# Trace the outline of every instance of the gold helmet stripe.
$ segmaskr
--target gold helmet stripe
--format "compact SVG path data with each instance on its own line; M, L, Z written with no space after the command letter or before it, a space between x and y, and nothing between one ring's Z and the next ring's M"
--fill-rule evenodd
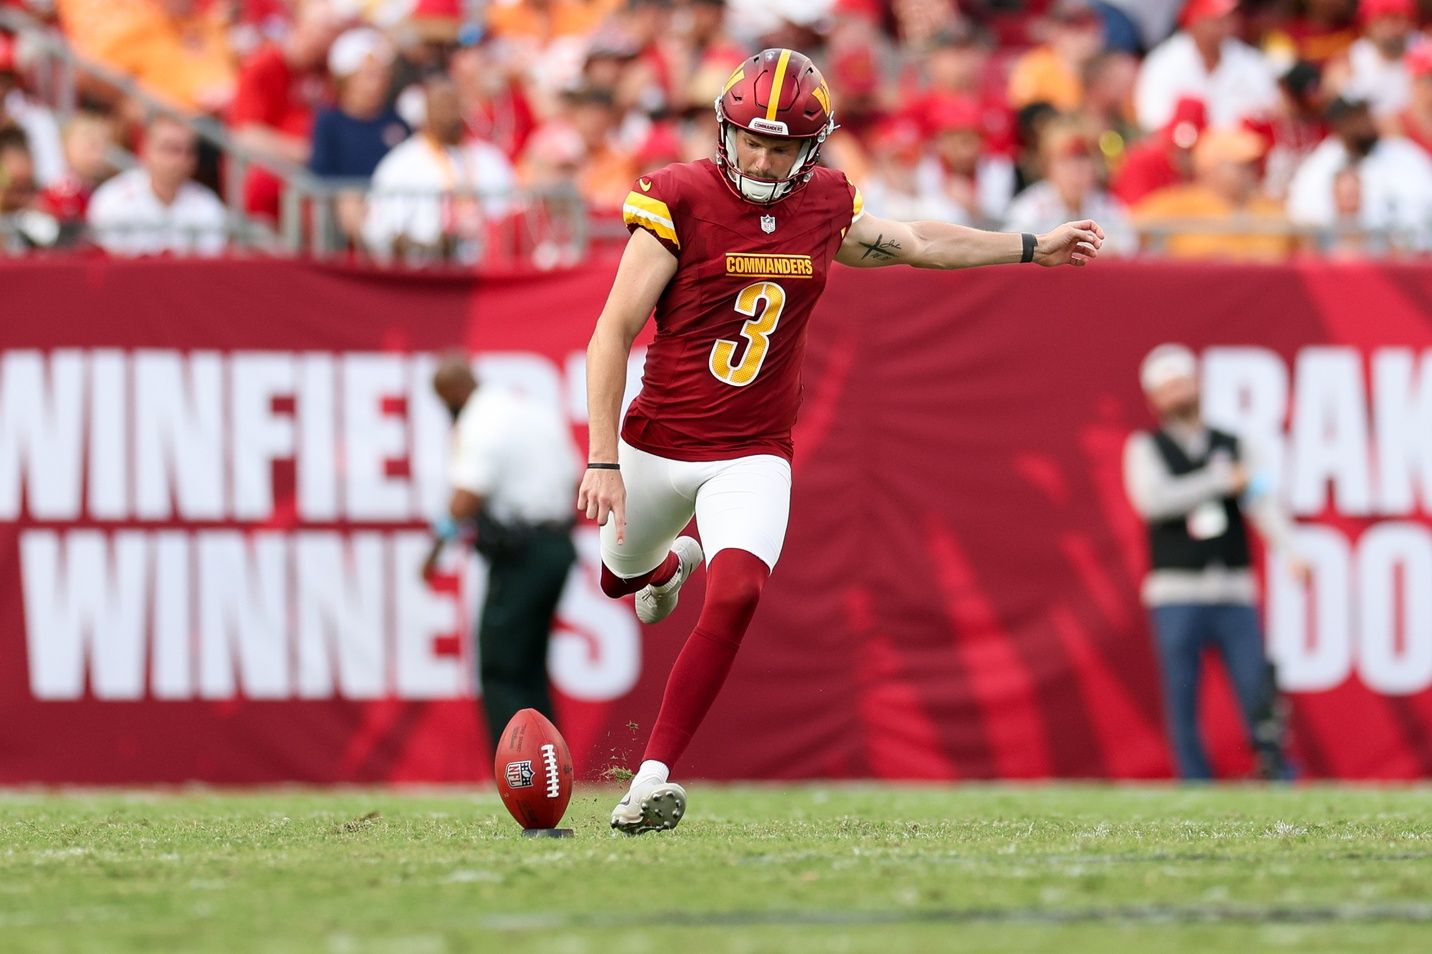
M831 113L830 107L829 92L826 84L823 82L813 90L813 94L827 114Z
M772 85L766 116L766 120L775 120L779 105L780 97L792 50L782 48L777 64Z

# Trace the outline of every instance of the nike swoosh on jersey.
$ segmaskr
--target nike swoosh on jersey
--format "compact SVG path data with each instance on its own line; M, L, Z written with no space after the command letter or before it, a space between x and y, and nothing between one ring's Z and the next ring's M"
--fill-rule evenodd
M650 181L643 179L639 181L640 186L644 192L649 192L652 185Z

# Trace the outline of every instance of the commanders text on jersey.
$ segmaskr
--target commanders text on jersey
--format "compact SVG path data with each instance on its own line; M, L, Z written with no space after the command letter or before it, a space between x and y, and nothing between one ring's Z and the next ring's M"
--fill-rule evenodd
M760 254L745 253L726 253L726 274L763 278L773 277L808 278L814 274L812 259L809 255Z

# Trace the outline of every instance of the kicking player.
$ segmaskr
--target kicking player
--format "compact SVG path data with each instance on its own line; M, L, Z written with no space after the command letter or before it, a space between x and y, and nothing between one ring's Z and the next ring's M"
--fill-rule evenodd
M699 619L673 666L642 764L612 816L612 827L632 834L675 827L686 810L686 792L668 777L723 684L781 549L789 513L793 425L801 395L800 377L809 320L834 261L856 267L956 268L1018 262L1083 265L1097 256L1104 234L1094 221L1071 222L1040 236L988 232L940 222L891 222L863 213L860 191L840 172L817 165L821 145L836 128L828 86L809 57L788 49L767 49L746 60L730 77L715 104L718 122L716 159L669 165L636 181L623 209L631 235L588 348L589 461L576 506L601 525L602 588L613 599L634 593L640 621L653 624L670 614L686 581L705 558L708 587ZM657 332L647 355L642 390L619 423L630 347L654 310ZM694 513L702 540L677 537Z

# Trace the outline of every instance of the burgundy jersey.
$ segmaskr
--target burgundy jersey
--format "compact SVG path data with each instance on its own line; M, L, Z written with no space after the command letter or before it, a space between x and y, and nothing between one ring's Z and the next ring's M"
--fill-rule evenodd
M677 270L655 307L656 336L647 353L642 389L626 415L622 436L631 445L658 456L687 461L707 461L762 454L792 458L791 434L801 399L801 373L809 321L847 228L863 213L860 192L838 171L818 167L807 184L789 197L769 207L739 199L712 160L670 165L639 180L623 204L628 230L646 229L679 258Z

